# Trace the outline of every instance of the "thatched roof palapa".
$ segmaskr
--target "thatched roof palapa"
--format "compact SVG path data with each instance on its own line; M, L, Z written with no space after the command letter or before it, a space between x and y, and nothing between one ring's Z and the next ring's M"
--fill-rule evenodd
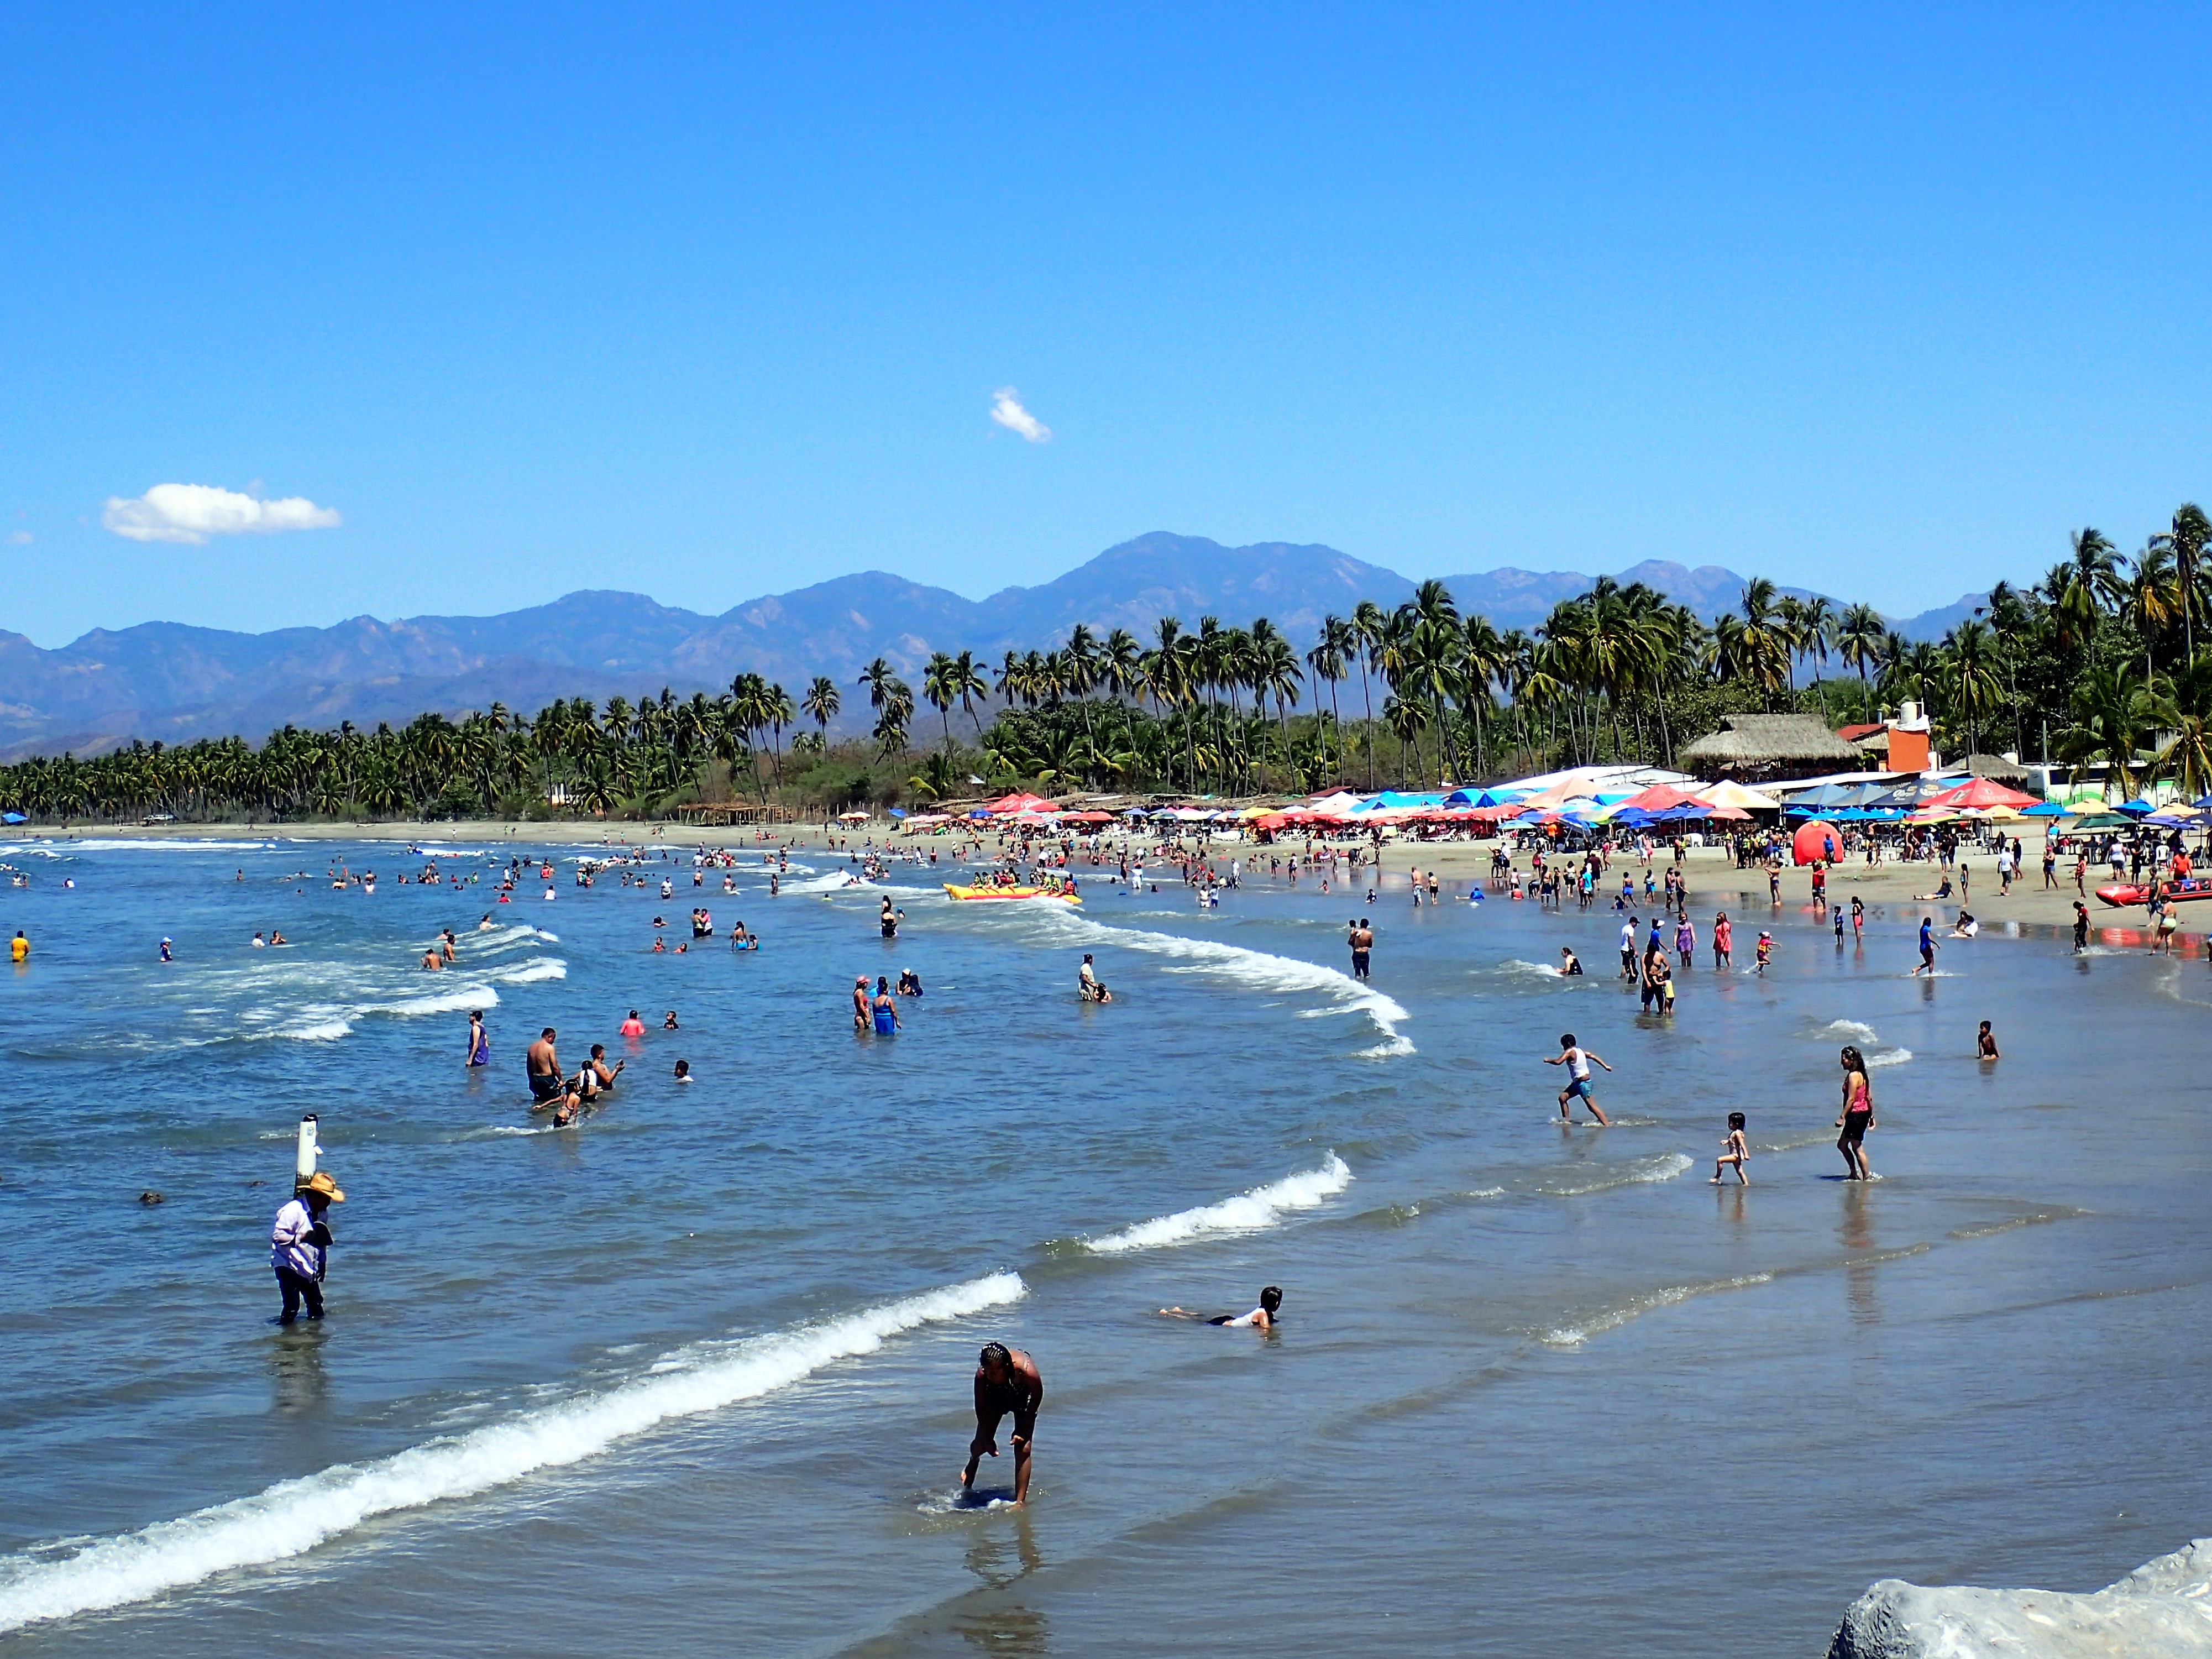
M1677 752L1678 761L1696 769L1772 777L1798 776L1835 769L1838 763L1856 763L1861 751L1835 736L1818 717L1804 714L1733 714L1722 716L1721 729L1682 746Z

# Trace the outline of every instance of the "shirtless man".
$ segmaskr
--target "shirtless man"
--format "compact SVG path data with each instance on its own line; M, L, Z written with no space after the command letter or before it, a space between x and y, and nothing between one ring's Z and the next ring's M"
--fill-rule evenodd
M1350 923L1348 942L1352 956L1353 976L1358 981L1370 978L1370 964L1374 939L1373 931L1367 919L1362 918Z
M555 1047L556 1029L544 1028L540 1039L528 1048L526 1060L527 1073L534 1108L555 1104L563 1094L563 1075Z
M960 1481L963 1491L970 1489L981 1456L999 1455L995 1432L1001 1419L1011 1410L1015 1419L1012 1443L1016 1462L1014 1505L1024 1504L1030 1474L1035 1417L1044 1396L1041 1374L1030 1355L994 1341L982 1347L974 1380L975 1408L978 1425Z

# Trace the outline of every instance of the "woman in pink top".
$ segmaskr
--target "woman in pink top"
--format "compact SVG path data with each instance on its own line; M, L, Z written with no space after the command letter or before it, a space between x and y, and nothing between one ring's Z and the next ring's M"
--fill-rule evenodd
M1714 955L1714 965L1717 970L1728 969L1730 964L1732 928L1726 912L1717 913L1712 933L1712 945Z
M643 1036L645 1030L638 1012L633 1008L620 1028L619 1034L626 1038Z

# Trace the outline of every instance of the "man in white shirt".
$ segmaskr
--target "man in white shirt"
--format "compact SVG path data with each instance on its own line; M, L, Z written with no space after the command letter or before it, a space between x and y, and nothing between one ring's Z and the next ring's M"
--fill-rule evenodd
M325 1275L327 1248L332 1241L325 1218L330 1205L343 1201L344 1195L328 1172L319 1170L277 1213L271 1232L272 1264L283 1300L278 1323L287 1325L295 1322L303 1301L310 1321L324 1316L320 1284Z
M1637 939L1638 919L1632 915L1624 924L1620 931L1619 943L1621 966L1620 977L1626 981L1637 978Z

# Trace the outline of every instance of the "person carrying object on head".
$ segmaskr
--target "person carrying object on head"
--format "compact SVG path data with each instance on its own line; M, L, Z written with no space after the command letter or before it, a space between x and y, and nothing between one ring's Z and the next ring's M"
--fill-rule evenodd
M310 1321L321 1319L324 1310L320 1286L326 1270L326 1250L333 1241L326 1219L329 1206L345 1199L330 1173L319 1170L277 1213L271 1232L272 1264L283 1301L278 1323L288 1325L295 1321L303 1301Z

